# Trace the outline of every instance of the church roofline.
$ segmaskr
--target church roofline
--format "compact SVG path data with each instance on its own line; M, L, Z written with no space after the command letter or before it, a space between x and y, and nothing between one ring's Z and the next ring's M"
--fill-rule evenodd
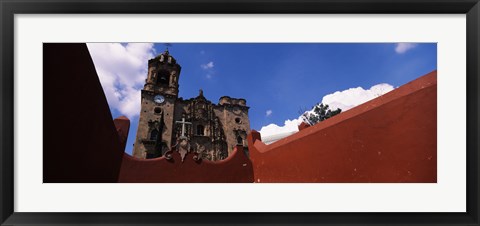
M231 105L246 106L246 99L242 98L235 98L228 96L223 96L219 98L219 105Z
M149 60L148 61L149 64L156 62L166 63L175 65L176 66L180 69L181 67L177 62L177 60L169 53L168 49L161 53L159 54L155 57ZM171 62L169 62L168 58L171 58Z
M205 103L206 103L213 106L214 107L232 107L236 106L241 108L242 109L249 109L250 107L248 106L236 103L220 103L216 104L212 102L206 98L205 97L201 97L201 99L205 101ZM197 97L187 98L189 99L184 99L180 97L177 100L177 101L185 103L196 101L197 101L200 99L197 95ZM244 100L246 99L240 98L239 99L233 98L234 99L238 101L239 100Z

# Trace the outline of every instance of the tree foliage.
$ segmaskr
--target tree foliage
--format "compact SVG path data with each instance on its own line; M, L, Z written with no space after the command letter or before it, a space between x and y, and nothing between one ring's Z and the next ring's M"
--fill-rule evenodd
M342 111L340 108L336 108L338 109L331 111L333 110L329 109L329 105L321 103L312 108L313 112L306 112L302 114L302 117L304 121L311 125L314 125L318 123L334 116L338 114Z

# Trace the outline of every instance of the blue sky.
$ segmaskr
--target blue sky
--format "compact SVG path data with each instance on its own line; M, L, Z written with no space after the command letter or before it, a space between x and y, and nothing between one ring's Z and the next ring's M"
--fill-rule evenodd
M328 95L342 106L347 105L355 106L365 101L360 99L367 94L375 96L379 89L369 88L378 84L383 93L413 80L437 68L437 43L362 43L340 44L336 43L173 43L169 48L170 54L174 56L182 67L179 83L180 87L179 97L188 98L197 96L199 89L203 89L205 97L214 103L218 102L219 97L226 96L245 98L250 109L249 114L251 128L259 131L264 127L273 124L279 127L285 126L286 121L298 119L300 109L309 110L324 97ZM138 115L140 111L140 97L139 92L147 75L147 60L166 50L165 45L148 43L122 44L97 43L88 45L114 118L125 115L131 119L131 127L126 152L131 153L138 124Z

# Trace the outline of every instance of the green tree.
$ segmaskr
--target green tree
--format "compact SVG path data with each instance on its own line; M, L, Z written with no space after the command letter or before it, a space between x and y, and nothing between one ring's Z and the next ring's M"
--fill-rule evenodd
M341 113L342 109L338 108L332 111L327 104L320 103L313 107L313 112L304 112L302 115L303 120L308 123L311 125L314 125L318 123L334 116L340 113Z

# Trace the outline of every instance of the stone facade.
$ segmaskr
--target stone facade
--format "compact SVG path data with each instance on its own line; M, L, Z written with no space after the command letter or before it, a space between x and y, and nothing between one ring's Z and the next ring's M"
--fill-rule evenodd
M218 104L214 104L205 98L201 89L197 97L185 100L178 96L179 87L178 83L181 70L181 65L166 51L148 62L148 76L141 94L141 110L133 154L136 158L155 158L160 157L173 148L177 146L182 136L188 139L190 151L200 153L203 159L215 161L227 158L237 144L247 147L246 137L250 130L248 114L248 107L245 99L232 98L227 96L221 97Z

